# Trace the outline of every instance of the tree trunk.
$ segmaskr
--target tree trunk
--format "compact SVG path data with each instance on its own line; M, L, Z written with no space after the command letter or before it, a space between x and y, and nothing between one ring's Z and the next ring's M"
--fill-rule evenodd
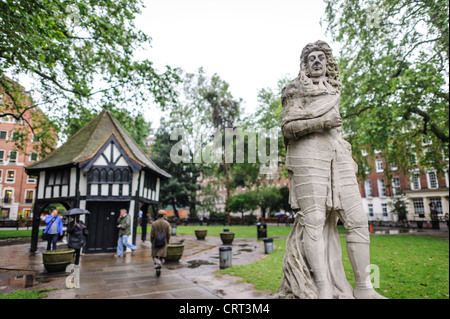
M230 195L229 174L228 167L228 162L227 164L225 160L224 166L225 164L225 171L226 189L226 208L228 224L230 225L230 211L229 207Z

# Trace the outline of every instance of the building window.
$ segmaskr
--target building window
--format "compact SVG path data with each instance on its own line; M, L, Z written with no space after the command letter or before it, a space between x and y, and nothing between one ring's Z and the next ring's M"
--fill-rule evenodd
M18 132L11 132L11 141L18 141L20 137L20 133Z
M18 156L18 152L16 151L10 151L9 154L9 163L16 163L17 161Z
M429 198L430 206L430 210L436 210L437 214L443 214L442 204L441 199L440 197L431 197Z
M38 176L28 175L27 179L27 183L36 183L37 179L37 177Z
M5 182L10 183L14 183L15 181L15 170L8 170L6 174Z
M31 214L31 210L29 209L25 209L24 208L22 217L28 219L30 218Z
M381 204L382 208L382 216L384 217L388 217L388 211L387 204L385 203L383 203Z
M5 190L4 195L3 203L4 202L6 204L11 204L13 200L13 190Z
M0 131L0 140L7 140L7 131Z
M419 190L421 189L420 174L419 172L413 172L411 176L411 189L414 190Z
M33 190L27 190L26 193L25 199L25 203L31 203L33 202L34 192Z
M31 152L30 155L30 161L38 161L39 155L39 154L35 152Z
M70 169L59 169L57 170L47 171L46 176L46 184L47 186L60 185L69 185Z
M386 189L384 179L378 179L378 186L379 196L382 197L386 197L387 193L386 195Z
M413 201L414 214L419 215L419 217L424 218L425 216L425 212L423 199L421 198L414 198Z
M381 160L376 160L375 162L376 172L383 172L383 161Z
M365 191L366 197L373 197L372 183L371 180L366 180L365 183Z
M367 150L366 149L362 149L361 152L362 156L367 156L368 154Z
M88 178L88 182L93 184L100 183L107 183L111 184L116 183L130 183L130 174L128 168L124 169L114 168L116 169L108 168L93 168L89 173Z
M433 189L439 188L438 187L438 182L436 172L432 171L428 172L427 173L428 188Z
M1 211L1 218L4 219L9 219L9 216L10 208L2 208Z
M0 163L3 163L4 162L5 152L4 150L0 150Z
M373 204L368 204L369 216L372 217L374 216L373 208Z
M393 177L392 182L392 186L393 194L396 195L401 195L400 182L400 178L398 177Z

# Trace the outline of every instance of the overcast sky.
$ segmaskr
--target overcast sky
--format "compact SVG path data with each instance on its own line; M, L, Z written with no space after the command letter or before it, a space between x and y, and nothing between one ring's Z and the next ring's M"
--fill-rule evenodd
M275 88L278 80L286 75L294 77L298 74L300 52L306 44L320 39L328 42L336 55L338 48L325 33L326 26L320 27L320 18L324 15L325 3L321 0L145 0L146 7L136 22L137 27L152 37L152 48L138 54L143 58L149 58L159 70L163 70L165 65L179 67L188 72L194 72L202 66L208 75L216 73L224 80L230 84L230 90L234 97L244 99L242 109L247 114L252 113L257 105L257 91L262 88L271 87ZM154 105L149 118L154 128L158 126L160 113Z

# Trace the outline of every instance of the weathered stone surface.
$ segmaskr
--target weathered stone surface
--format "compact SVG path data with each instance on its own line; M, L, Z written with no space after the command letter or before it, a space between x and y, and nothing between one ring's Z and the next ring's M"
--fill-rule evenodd
M282 122L282 130L287 149L286 164L289 173L290 185L290 203L292 208L298 211L294 226L288 238L283 265L283 279L277 295L280 298L380 298L367 280L370 274L369 242L368 221L363 208L356 177L357 166L352 157L351 145L342 138L342 122L339 110L341 83L337 64L332 55L331 48L323 40L308 44L302 51L299 76L282 90L283 117ZM336 224L339 217L348 230L347 243L348 254L355 274L355 289L347 282L342 264L342 256Z

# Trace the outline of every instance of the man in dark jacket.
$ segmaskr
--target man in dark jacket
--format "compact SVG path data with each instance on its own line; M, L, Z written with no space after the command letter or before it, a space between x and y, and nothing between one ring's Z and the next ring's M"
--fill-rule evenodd
M155 268L160 269L162 265L167 254L167 246L169 242L170 236L170 225L164 218L166 212L163 210L159 210L156 221L152 223L151 231L152 253L153 260L155 264ZM164 236L164 243L159 245L158 233L162 233Z
M79 219L80 215L75 215L74 220L69 223L67 230L69 236L68 247L75 249L75 265L79 265L80 254L81 248L86 245L86 241L87 229L83 222Z

